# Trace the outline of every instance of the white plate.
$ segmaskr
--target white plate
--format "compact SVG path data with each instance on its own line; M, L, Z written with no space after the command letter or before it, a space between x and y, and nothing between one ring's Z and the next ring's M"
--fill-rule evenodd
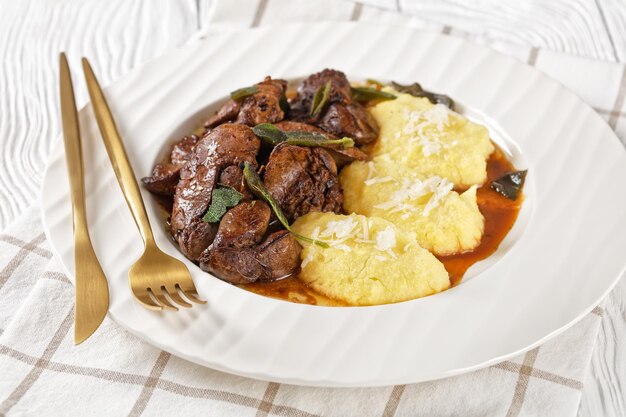
M167 252L185 261L193 275L200 294L209 304L174 313L156 313L143 309L131 298L126 273L142 251L142 243L113 174L89 107L80 112L85 160L89 224L95 249L109 280L111 299L110 316L124 328L166 351L211 368L260 379L307 385L334 386L372 386L432 380L478 369L526 351L561 332L591 310L614 286L625 267L626 227L626 195L615 185L626 183L626 153L611 130L590 107L554 81L518 61L460 39L398 27L330 23L326 24L301 24L239 32L191 44L141 67L108 88L106 93L138 178L146 175L170 142L199 124L208 112L232 90L256 82L266 75L293 79L327 67L343 70L353 79L376 78L405 82L420 81L426 88L453 96L467 114L486 123L495 141L504 147L518 167L530 169L525 190L526 199L516 224L495 255L471 269L461 285L434 296L396 304L371 307L337 308L302 305L258 296L214 278L184 259L168 237L154 201L148 191L143 193L158 243ZM70 274L74 270L71 212L63 148L59 140L49 162L43 186L43 217L48 238Z

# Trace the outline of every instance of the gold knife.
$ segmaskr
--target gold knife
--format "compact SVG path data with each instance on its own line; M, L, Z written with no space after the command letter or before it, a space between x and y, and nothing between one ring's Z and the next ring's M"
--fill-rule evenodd
M60 91L62 124L66 157L71 193L73 216L75 251L75 308L74 343L78 345L91 336L102 322L108 310L109 304L109 293L107 280L93 249L88 231L85 204L84 179L80 133L79 125L70 71L65 54L61 52L60 59Z

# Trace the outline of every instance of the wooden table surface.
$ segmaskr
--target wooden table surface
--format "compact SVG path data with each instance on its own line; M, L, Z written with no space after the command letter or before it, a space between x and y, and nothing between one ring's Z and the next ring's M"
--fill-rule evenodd
M76 71L80 56L88 56L104 84L119 77L137 65L185 43L200 29L205 29L212 12L212 0L0 0L0 140L2 163L0 167L0 231L36 200L47 156L60 131L57 86L58 52L65 50ZM430 1L426 0L366 0L368 4L414 13L425 19L493 40L540 47L605 61L626 62L626 0L485 0L471 4L461 0ZM606 301L604 318L580 405L579 416L626 416L626 280L622 280ZM86 90L81 86L77 88L78 105L86 103ZM256 7L257 1L253 1L250 7ZM74 73L75 80L82 75Z

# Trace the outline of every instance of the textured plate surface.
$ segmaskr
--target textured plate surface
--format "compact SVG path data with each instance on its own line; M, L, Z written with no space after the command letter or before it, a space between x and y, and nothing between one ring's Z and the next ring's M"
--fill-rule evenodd
M189 45L135 70L105 91L138 178L147 175L170 142L201 122L206 112L233 89L256 82L266 75L293 79L330 66L344 71L353 79L391 79L403 83L418 81L427 88L453 96L468 116L483 122L519 168L529 168L524 204L517 223L494 256L472 268L461 285L431 297L390 305L355 308L330 308L296 304L258 296L210 277L181 255L166 234L157 205L147 191L143 194L158 243L166 252L185 260L207 305L175 313L146 311L131 299L126 273L142 251L141 240L116 181L89 106L80 112L85 162L89 223L94 246L110 284L112 318L132 333L169 352L208 367L249 377L296 384L332 386L375 386L431 380L478 369L526 351L569 327L595 306L617 282L625 267L623 249L626 245L626 193L616 192L615 184L626 183L626 153L612 131L592 109L558 83L515 60L463 40L399 27L328 23L242 31ZM46 234L70 275L74 272L70 199L63 149L59 141L48 163L41 201Z

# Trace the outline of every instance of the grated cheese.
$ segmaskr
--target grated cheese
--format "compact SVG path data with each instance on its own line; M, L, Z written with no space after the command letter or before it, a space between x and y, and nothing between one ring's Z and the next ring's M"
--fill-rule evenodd
M407 136L409 136L411 141L416 141L421 145L423 154L427 157L438 153L444 148L451 146L438 139L447 134L444 128L450 124L450 116L452 113L447 107L441 104L437 104L423 111L412 112L407 108L404 109L404 115L406 122L402 132Z
M362 217L362 235L364 240L369 240L369 229L368 220L366 217Z
M367 163L368 169L368 180L372 178L373 178L376 173L375 165L374 164L371 160Z
M446 179L442 179L440 183L436 187L433 194L424 208L422 215L427 217L431 210L437 207L453 188L453 184Z
M349 238L357 233L353 232L355 227L357 226L357 222L352 218L348 218L344 220L331 221L327 223L326 228L320 235L322 237L333 237L340 239L345 238Z
M399 189L395 190L388 201L375 205L374 208L385 210L390 213L403 212L402 218L408 217L409 213L418 211L418 207L410 203L415 201L430 194L430 198L422 210L422 215L427 216L431 210L437 207L453 188L453 184L445 178L443 179L437 176L433 176L424 180L404 178Z
M381 251L388 251L396 246L396 234L393 227L389 226L376 234L376 243L375 248Z
M301 264L301 268L303 268L307 266L311 261L313 261L315 251L312 247L311 250L308 251L307 255L303 260Z
M365 184L369 186L370 185L388 182L391 182L396 181L393 177L389 176L385 176L387 177L374 177L365 181Z
M343 251L347 252L351 252L352 250L348 245L344 244L337 244L339 245L334 245L334 247Z

